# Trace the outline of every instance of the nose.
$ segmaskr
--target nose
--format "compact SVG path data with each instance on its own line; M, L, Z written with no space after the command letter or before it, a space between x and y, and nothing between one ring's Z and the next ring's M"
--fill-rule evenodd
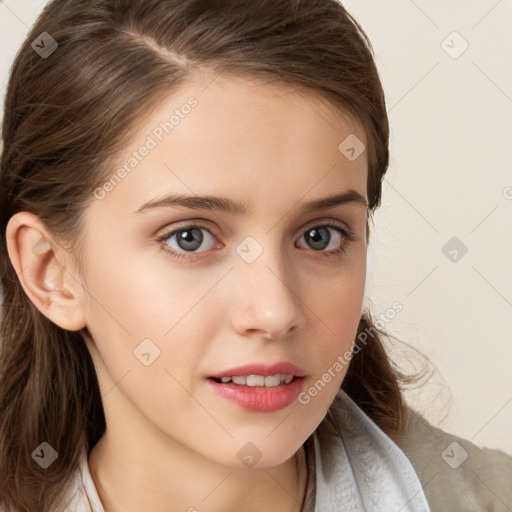
M303 310L305 306L302 300L300 281L296 272L290 267L286 268L279 254L273 256L267 251L255 261L250 263L239 261L232 277L237 281L237 292L231 323L236 332L242 336L256 336L268 339L278 339L296 332L303 328L305 321Z

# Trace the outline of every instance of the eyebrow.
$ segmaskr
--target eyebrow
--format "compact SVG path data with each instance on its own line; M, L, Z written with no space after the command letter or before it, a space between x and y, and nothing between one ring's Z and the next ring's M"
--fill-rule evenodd
M217 197L209 195L203 196L194 196L170 194L165 197L149 201L144 204L137 210L133 213L141 213L150 209L162 207L182 206L190 209L216 211L226 213L233 216L247 214L248 209L246 204L223 197ZM349 189L344 192L318 199L313 200L302 204L301 211L305 213L313 211L327 209L342 205L351 203L364 205L367 209L368 204L365 198L354 189Z

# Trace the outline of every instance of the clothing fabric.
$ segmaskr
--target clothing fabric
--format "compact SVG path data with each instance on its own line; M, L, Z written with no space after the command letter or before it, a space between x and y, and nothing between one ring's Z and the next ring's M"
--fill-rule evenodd
M458 437L432 425L413 409L409 408L405 434L392 438L411 462L422 484L424 492L432 512L512 512L512 456L498 449L481 448L466 439Z
M307 485L302 512L430 512L420 481L411 463L402 451L352 400L344 391L340 388L327 415L305 444L306 458L308 470ZM86 454L84 450L79 469L76 473L71 491L63 512L105 512L89 471Z
M430 510L420 482L413 467L405 455L399 448L353 401L343 390L339 390L325 418L305 444L308 468L308 482L303 512L429 512Z

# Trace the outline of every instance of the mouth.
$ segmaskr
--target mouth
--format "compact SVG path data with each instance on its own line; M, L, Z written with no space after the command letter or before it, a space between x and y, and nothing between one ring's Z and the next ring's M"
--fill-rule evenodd
M277 374L268 376L258 375L234 376L213 377L209 377L209 379L220 384L232 384L237 386L258 387L276 388L289 384L295 380L304 377L299 377L292 374Z
M237 407L256 413L271 413L292 405L303 390L305 377L289 374L259 375L251 374L249 375L240 375L216 377L208 377L206 381L214 394L230 402Z

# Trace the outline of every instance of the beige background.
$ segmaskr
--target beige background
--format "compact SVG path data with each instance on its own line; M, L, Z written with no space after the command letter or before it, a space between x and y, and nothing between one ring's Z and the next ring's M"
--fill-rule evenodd
M406 393L409 401L433 422L481 446L496 447L512 453L512 271L512 221L512 68L512 0L391 0L352 0L343 2L367 32L373 44L386 93L391 126L391 163L384 185L382 206L375 215L375 233L370 248L367 295L375 319L381 317L386 330L429 356L438 370L424 386ZM28 29L46 2L42 0L4 0L0 2L0 94L2 101L9 68ZM408 369L422 361L395 347L396 355ZM391 319L392 305L397 300L404 309ZM455 245L442 249L455 236ZM462 243L468 252L461 255Z

